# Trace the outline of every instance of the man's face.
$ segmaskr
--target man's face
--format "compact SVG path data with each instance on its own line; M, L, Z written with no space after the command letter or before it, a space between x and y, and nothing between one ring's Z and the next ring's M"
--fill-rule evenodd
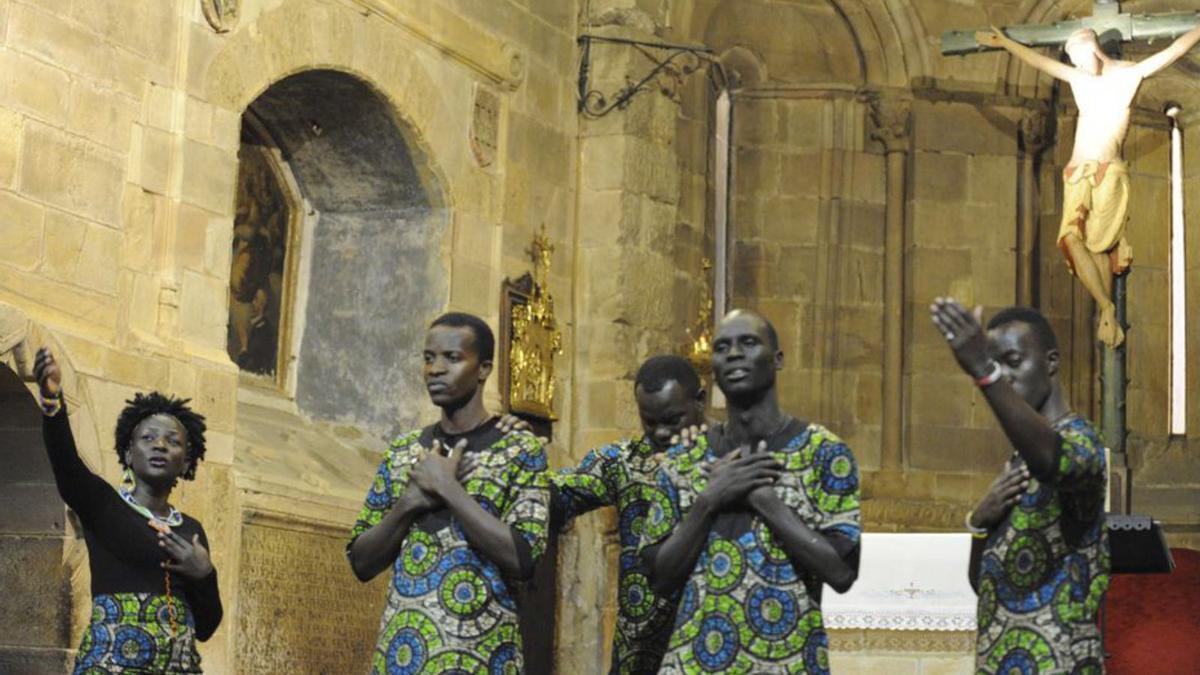
M1052 377L1057 373L1058 359L1057 351L1046 352L1039 343L1030 325L1020 322L1011 322L988 330L989 354L1001 366L1003 374L1015 390L1031 407L1040 410L1051 393Z
M430 329L427 334L423 355L424 361L423 376L431 402L440 407L458 407L468 402L483 385L491 371L492 365L490 361L480 361L474 334L470 328L439 325Z
M767 324L761 317L747 313L735 313L723 320L714 339L712 361L715 378L718 385L726 395L733 398L764 392L774 386L777 372L782 366L782 353L770 344Z
M670 447L671 439L687 427L701 425L704 421L703 390L692 397L678 381L670 380L661 390L654 392L647 392L639 385L635 391L639 413L645 437L657 451L664 452Z

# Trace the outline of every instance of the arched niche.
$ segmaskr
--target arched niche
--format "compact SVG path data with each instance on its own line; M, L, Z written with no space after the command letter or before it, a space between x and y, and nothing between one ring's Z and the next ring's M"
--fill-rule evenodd
M315 68L276 81L248 105L243 117L242 163L267 157L277 163L272 175L293 213L286 255L274 254L283 283L269 282L267 291L281 303L279 341L281 376L272 383L308 418L348 424L387 435L415 424L424 393L418 374L425 324L447 305L449 273L442 254L450 223L444 190L414 133L397 118L390 102L360 78L340 71ZM238 265L238 230L246 230L246 210L240 204L235 222L233 265ZM243 301L231 296L231 326Z
M283 671L300 661L314 671L364 670L377 634L385 579L364 585L355 580L343 556L347 529L360 507L385 439L417 426L428 405L420 373L425 327L448 304L450 216L445 188L418 131L402 119L395 96L385 96L363 77L339 69L313 68L290 74L265 87L242 108L241 170L258 171L260 179L239 176L239 200L260 196L264 209L238 203L229 238L235 254L247 236L257 237L288 222L282 253L268 241L256 249L269 251L273 277L259 283L278 301L280 376L241 372L233 470L239 490L240 523L235 596L234 661ZM341 649L315 639L307 607L280 601L277 589L314 585L330 590L322 606ZM231 322L235 317L235 301L248 305L255 293L234 297L240 276L231 268ZM245 181L258 181L256 189L243 189Z

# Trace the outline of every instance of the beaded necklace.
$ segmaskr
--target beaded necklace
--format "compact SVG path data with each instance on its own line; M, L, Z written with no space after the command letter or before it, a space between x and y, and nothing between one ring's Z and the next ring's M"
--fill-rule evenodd
M173 506L169 506L169 514L164 518L155 514L146 507L138 502L131 491L123 488L118 491L125 503L135 510L135 511L151 520L159 522L170 527L177 527L183 524L183 518L181 513Z
M164 518L160 517L138 502L133 496L131 491L121 488L118 492L126 504L142 515L148 518L150 526L162 534L169 534L172 527L179 527L183 521L182 515L175 507L170 507L168 515ZM164 581L165 595L167 599L167 610L171 636L174 637L178 635L177 615L172 594L170 572L164 568Z

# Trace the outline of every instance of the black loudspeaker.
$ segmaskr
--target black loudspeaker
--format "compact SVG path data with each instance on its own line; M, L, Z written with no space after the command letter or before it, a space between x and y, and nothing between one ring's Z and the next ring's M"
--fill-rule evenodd
M1106 525L1109 536L1111 556L1111 573L1116 574L1142 574L1169 573L1174 570L1175 564L1160 523L1148 516L1107 514Z

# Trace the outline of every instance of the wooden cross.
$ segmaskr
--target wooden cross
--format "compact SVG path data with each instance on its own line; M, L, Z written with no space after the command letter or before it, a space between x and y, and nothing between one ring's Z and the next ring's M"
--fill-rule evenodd
M1137 15L1121 12L1118 0L1094 0L1093 16L1073 20L1061 21L1050 24L1028 24L1003 27L1003 32L1014 40L1029 46L1055 46L1064 44L1072 33L1087 28L1094 30L1101 44L1107 46L1113 43L1178 37L1200 23L1200 12L1183 12L1147 15ZM976 30L951 30L942 34L942 55L961 55L996 49L980 45L975 38ZM977 30L989 30L985 27Z

